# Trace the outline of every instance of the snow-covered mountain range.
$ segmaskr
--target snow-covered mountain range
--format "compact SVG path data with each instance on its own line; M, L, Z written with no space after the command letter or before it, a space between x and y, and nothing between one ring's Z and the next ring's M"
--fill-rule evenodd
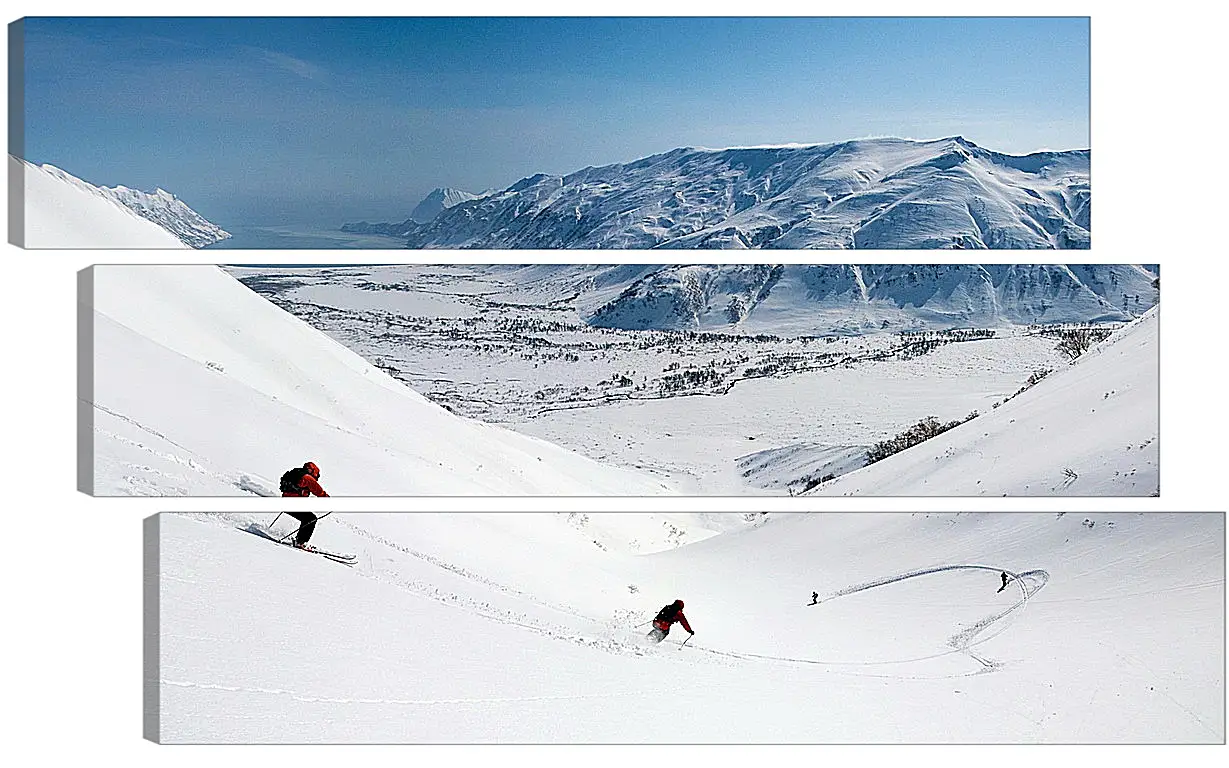
M615 298L595 308L586 320L594 326L628 329L727 329L761 333L864 333L887 327L900 328L1001 327L1015 324L1124 321L1145 313L1158 299L1159 266L1102 264L1076 265L975 264L799 265L744 264L740 265L663 265L637 278Z
M397 223L371 223L367 222L349 223L341 227L342 231L357 234L370 234L401 238L406 237L421 225L430 222L442 212L457 205L483 196L488 193L476 194L453 188L442 187L434 190L418 203L407 220Z
M431 221L443 211L456 205L471 200L476 199L479 195L452 188L437 188L427 195L415 208L409 216L414 222L425 223Z
M174 195L161 189L148 193L122 186L104 187L94 185L49 164L38 166L10 155L10 174L20 174L24 182L25 227L23 248L163 248L185 246L199 248L230 237L229 233L207 220ZM156 230L133 221L135 217L157 226ZM103 200L112 205L100 205Z
M722 149L681 148L628 163L586 168L566 175L536 174L507 188L448 208L425 224L361 225L364 230L404 236L410 248L644 249L649 248L867 248L876 249L991 248L1089 248L1091 205L1089 149L1012 156L984 149L961 137L928 141L882 138L818 145Z

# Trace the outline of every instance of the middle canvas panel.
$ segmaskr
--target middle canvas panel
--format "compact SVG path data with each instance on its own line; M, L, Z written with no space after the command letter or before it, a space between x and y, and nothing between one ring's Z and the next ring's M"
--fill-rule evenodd
M296 266L100 265L81 272L79 489L97 495L289 496L566 495L1150 496L1159 494L1159 266L1120 264L585 264L300 265Z

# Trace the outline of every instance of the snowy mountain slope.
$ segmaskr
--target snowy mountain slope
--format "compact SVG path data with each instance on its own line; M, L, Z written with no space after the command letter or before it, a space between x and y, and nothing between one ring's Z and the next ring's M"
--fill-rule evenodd
M253 293L215 267L207 266L95 266L93 296L82 297L94 314L94 492L101 495L191 495L275 494L280 473L309 459L323 467L323 486L335 495L476 494L635 494L669 492L670 488L642 473L604 466L548 443L453 415L404 386L363 359Z
M9 155L9 176L23 179L24 196L22 202L24 217L21 248L184 248L188 246L165 229L141 217L136 213L99 189L68 175L36 166Z
M1089 151L1045 152L1019 157L988 151L958 136L939 140L865 139L825 145L723 149L682 148L629 163L587 168L564 176L538 174L521 180L504 190L452 207L427 223L404 231L409 248L880 248L1087 248L1090 240Z
M349 233L383 235L398 238L404 238L422 224L430 222L443 211L459 204L482 196L454 188L442 187L434 190L418 203L407 220L397 223L372 223L366 222L348 223L340 227L341 231Z
M105 235L119 225L118 221L108 226L107 220L114 218L110 210L95 204L94 197L108 199L168 232L183 244L197 248L228 238L230 234L205 219L172 194L161 189L147 193L121 186L111 188L95 186L51 165L37 166L10 156L10 166L20 164L26 180L26 206L36 212L36 218L31 221L27 212L27 247L118 247L149 248L180 247L166 244L165 238L148 234L149 228L134 228L132 233L117 240ZM63 183L64 188L47 185L39 172ZM67 192L64 187L86 193L89 197ZM54 202L48 195L60 195Z
M159 731L148 735L165 742L303 742L912 743L916 742L1217 743L1224 739L1224 514L774 514L753 529L736 520L719 536L701 520L674 518L700 542L646 556L629 553L630 538L658 536L661 519L645 514L593 513L583 527L560 514L336 514L319 523L313 542L359 555L353 568L274 544L243 530L273 515L160 515L159 566ZM679 627L661 646L644 646L640 624L677 597L697 633L684 648ZM588 533L614 519L622 533L598 547ZM1000 591L1002 570L1015 579ZM293 530L283 516L276 531Z
M437 188L427 195L415 208L409 216L414 222L425 223L431 221L441 212L458 204L475 199L480 196L465 191L452 188Z
M207 220L174 195L160 188L151 194L121 186L102 189L143 217L161 226L192 247L201 248L231 237L230 233Z
M1136 317L1155 305L1158 292L1151 286L1158 273L1144 265L792 265L751 264L663 266L628 286L617 298L595 309L587 320L595 326L631 329L675 329L734 330L751 333L865 333L888 327L937 328L966 327L1000 327L1018 324L1122 321Z
M869 466L819 486L813 493L827 495L872 493L890 495L928 495L939 491L952 495L1003 495L1142 496L1159 494L1159 318L1156 308L1080 356L1071 366L1058 371L996 409L951 430Z

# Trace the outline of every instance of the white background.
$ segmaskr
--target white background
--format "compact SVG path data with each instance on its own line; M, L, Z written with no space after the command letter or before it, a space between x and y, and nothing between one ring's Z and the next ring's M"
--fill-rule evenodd
M64 764L70 761L126 765L259 766L291 760L299 766L331 765L338 761L373 765L522 763L595 766L648 762L698 766L817 762L940 765L954 760L1016 765L1042 760L1072 763L1178 758L1183 765L1217 763L1217 748L1171 749L1049 747L695 747L160 747L141 741L142 518L163 510L278 510L274 499L91 499L76 493L75 275L90 263L165 263L170 252L24 252L7 245L3 303L4 481L11 498L0 532L4 545L4 722L6 762ZM1092 15L1092 149L1096 202L1093 251L1035 255L1043 259L1162 264L1161 498L1143 499L747 499L336 499L338 511L469 510L931 510L1212 511L1226 508L1223 383L1226 241L1223 139L1225 13L1218 4L1183 1L1155 4L1096 2L864 2L855 4L691 2L519 2L514 5L458 0L421 9L412 4L358 0L342 4L217 0L211 3L108 2L107 12L133 15L196 14L330 15L501 14L715 15L764 14ZM460 253L452 261L608 261L609 255L522 252ZM26 2L9 15L96 15L100 6L82 2ZM968 254L928 251L876 254L882 262L968 262ZM773 260L838 261L850 255L831 251L814 254L772 254ZM314 252L320 261L373 261L373 252ZM260 262L303 262L304 252L261 252ZM988 253L999 261L1026 261L1019 254ZM414 261L413 252L393 252L387 261ZM1046 87L1045 62L1037 62L1037 84ZM444 261L438 252L421 261Z

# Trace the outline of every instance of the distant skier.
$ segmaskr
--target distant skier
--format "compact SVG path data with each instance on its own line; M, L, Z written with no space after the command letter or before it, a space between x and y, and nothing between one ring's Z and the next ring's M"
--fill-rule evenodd
M817 592L813 592L812 597L812 602L807 605L814 605L818 604L818 594Z
M280 488L283 497L308 497L313 495L319 497L326 497L330 495L319 485L320 470L316 464L309 461L301 467L290 470L283 474L280 481ZM300 527L295 538L294 547L305 548L314 531L317 519L316 515L310 512L288 512L287 514L299 521Z
M1001 573L1002 582L1002 586L997 590L996 594L1002 592L1006 587L1008 583L1009 579L1008 575L1005 571Z
M646 637L654 642L659 643L669 634L671 625L676 622L681 623L684 629L692 635L695 634L682 611L684 604L682 600L676 600L671 604L663 607L652 622L654 628Z

